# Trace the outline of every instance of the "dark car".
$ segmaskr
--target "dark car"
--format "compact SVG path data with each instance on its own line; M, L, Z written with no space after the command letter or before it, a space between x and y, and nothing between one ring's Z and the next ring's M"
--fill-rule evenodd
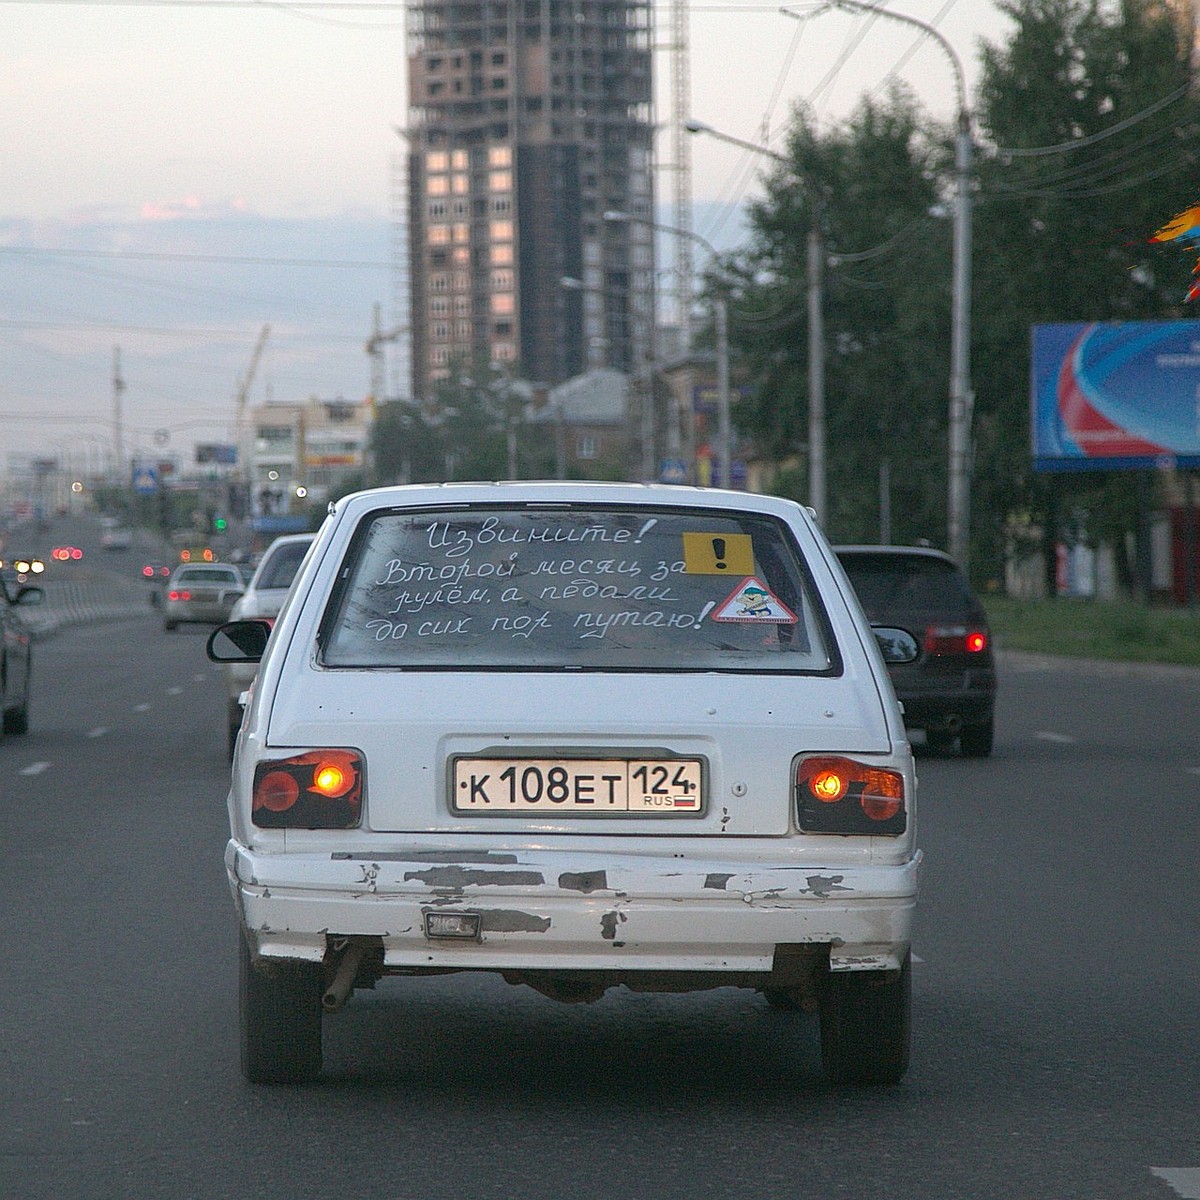
M29 698L32 668L31 633L21 618L20 609L42 602L43 588L23 585L17 576L6 569L0 569L0 715L0 729L5 734L25 734L29 727Z
M872 624L905 628L918 642L922 650L916 662L888 666L902 708L907 728L924 730L927 744L934 749L951 749L956 738L964 756L987 757L993 749L996 675L991 635L984 609L951 556L932 548L893 546L840 546L835 549Z

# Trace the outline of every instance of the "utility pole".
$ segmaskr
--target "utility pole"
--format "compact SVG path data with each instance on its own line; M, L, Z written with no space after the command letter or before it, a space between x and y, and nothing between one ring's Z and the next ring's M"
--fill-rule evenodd
M126 467L125 458L122 407L122 396L127 386L121 375L120 356L120 347L114 347L112 388L113 400L114 482L119 485L124 481L122 477Z
M728 352L727 302L724 294L719 294L712 300L715 334L718 395L718 462L721 487L731 488L731 441L729 361ZM720 259L715 248L707 239L687 228L664 225L650 219L616 210L610 210L603 213L603 220L611 222L627 222L645 225L658 231L665 232L698 244L708 251L715 263Z
M970 542L970 437L973 405L970 372L971 208L970 180L973 155L973 141L964 70L958 54L945 35L927 21L862 0L831 0L830 6L890 18L916 27L935 40L949 59L954 73L957 93L956 174L956 193L954 210L950 373L948 427L947 551L965 571L968 566ZM784 8L779 11L794 19L803 19L800 14Z

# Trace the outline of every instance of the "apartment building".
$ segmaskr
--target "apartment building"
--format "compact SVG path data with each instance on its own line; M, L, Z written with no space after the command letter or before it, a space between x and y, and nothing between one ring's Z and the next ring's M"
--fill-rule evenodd
M651 9L644 0L416 0L409 11L408 191L413 398L425 401L438 380L487 365L550 387L594 367L633 373L650 358L654 323L654 252L652 183ZM641 220L605 220L606 212L619 212Z

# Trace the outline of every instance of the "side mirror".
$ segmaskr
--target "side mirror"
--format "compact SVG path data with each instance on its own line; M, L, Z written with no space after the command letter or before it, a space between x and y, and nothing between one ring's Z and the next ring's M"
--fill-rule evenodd
M921 650L916 640L908 631L898 628L878 626L873 626L872 629L886 665L900 665L915 662Z
M265 650L271 631L271 623L261 619L247 619L228 622L220 626L208 637L206 651L209 660L220 663L256 663L260 661Z

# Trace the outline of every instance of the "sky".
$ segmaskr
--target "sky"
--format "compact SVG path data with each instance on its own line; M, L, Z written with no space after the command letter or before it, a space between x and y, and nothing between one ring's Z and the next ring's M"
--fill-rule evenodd
M143 458L172 457L189 467L196 442L232 441L240 392L249 403L363 397L370 391L370 362L363 348L378 313L385 330L403 319L393 211L406 105L405 8L384 0L328 0L310 5L233 0L0 0L0 474L14 457L51 456L81 472L109 464L118 404L126 452ZM822 123L837 123L896 69L932 114L949 119L955 111L954 74L947 51L904 21L808 8L804 20L790 19L776 5L738 0L692 0L687 15L690 115L734 137L779 149L794 104L803 103ZM694 230L722 250L737 244L741 214L766 160L700 134L690 141ZM894 0L893 11L935 24L961 61L972 94L980 39L1003 41L1009 25L990 0ZM669 7L656 3L659 160L672 162ZM388 393L401 392L407 367L398 343L389 348ZM675 174L664 170L658 186L664 220L670 217ZM267 326L264 348L251 378L250 362Z

